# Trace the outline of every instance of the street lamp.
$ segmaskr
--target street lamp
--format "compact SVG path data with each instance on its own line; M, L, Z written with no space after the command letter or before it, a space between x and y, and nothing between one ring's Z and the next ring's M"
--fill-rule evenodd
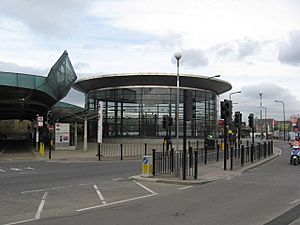
M268 130L267 115L267 108L262 106L260 107L258 107L264 109L265 111L265 121L266 135L266 140L268 140Z
M206 142L207 136L207 112L206 114L207 110L207 90L205 87L205 103L204 107L205 105L204 112L205 117L204 120L205 118L204 125L204 145L207 144L207 140ZM213 76L208 77L204 80L209 80L211 79L220 77L222 75L215 75Z
M174 55L177 61L177 87L176 85L177 92L176 109L176 150L179 151L179 60L181 59L182 55L180 52L176 52L175 55Z
M235 91L237 92L233 92L229 94L229 99L231 102L231 96L234 94L239 94L243 92L240 91Z
M283 107L283 118L284 122L283 120L284 124L284 143L285 141L286 132L285 129L285 106L284 101L280 100L275 100L275 102L282 103Z

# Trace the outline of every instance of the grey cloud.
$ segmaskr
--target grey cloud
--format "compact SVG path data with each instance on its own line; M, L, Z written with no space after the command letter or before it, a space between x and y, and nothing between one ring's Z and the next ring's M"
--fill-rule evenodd
M294 30L296 31L291 31L288 35L287 41L280 43L279 48L278 60L282 63L293 65L295 66L300 65L300 30Z
M17 65L17 64L5 62L0 61L0 71L11 72L22 73L29 74L42 75L46 76L48 73L48 69L42 69L30 67L25 67Z
M1 17L6 17L18 20L28 25L28 27L34 30L47 35L59 36L63 36L68 35L75 30L78 25L77 23L80 15L89 7L91 1L73 0L54 0L50 1L30 0L22 1L24 0L2 0L0 4Z
M198 67L203 67L207 65L208 65L208 59L205 55L202 50L198 49L185 49L187 50L182 50L182 58L180 59L180 63L184 66L195 68ZM172 58L172 62L176 64L176 60L173 56Z
M289 90L282 87L278 85L269 83L262 83L254 85L241 87L242 94L232 95L233 102L237 102L239 104L233 106L235 111L241 111L243 114L243 121L247 121L247 117L249 113L254 113L256 117L260 117L260 108L259 110L260 103L260 99L259 92L263 93L262 98L262 105L267 108L267 118L273 118L276 120L283 120L282 104L274 102L275 99L285 101L286 119L288 119L290 115L296 114L299 112L299 108L300 102L296 98ZM222 95L220 99L227 98L228 100L228 94L236 90L232 90L232 91L224 95ZM264 117L264 110L263 112L263 119Z
M245 39L237 40L230 42L223 43L213 47L212 49L216 51L217 51L217 55L219 58L228 59L242 60L249 56L253 55L258 52L260 51L261 46L260 42L253 40L249 38L243 38Z
M258 42L248 38L246 38L238 42L238 53L237 57L240 59L242 59L248 56L252 55L256 53L260 50L260 46Z

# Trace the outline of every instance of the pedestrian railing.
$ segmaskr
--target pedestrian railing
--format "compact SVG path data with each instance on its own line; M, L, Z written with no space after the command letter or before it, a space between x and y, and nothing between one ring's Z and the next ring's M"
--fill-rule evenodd
M268 142L252 144L250 145L248 141L246 146L242 145L238 146L225 146L226 148L222 151L221 144L217 144L216 148L213 150L208 150L207 146L198 150L193 150L192 146L190 146L186 153L185 162L184 159L183 151L175 151L172 148L170 152L160 152L155 149L152 150L153 158L153 175L155 176L160 174L164 174L173 175L178 177L183 175L184 169L186 176L194 177L196 180L198 176L198 171L201 172L201 166L206 164L213 163L223 160L224 164L224 170L230 169L231 170L238 168L270 156L273 154L273 141L268 141Z

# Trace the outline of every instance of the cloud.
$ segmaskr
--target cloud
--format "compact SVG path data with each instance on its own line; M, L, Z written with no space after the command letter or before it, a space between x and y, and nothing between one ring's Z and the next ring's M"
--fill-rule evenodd
M181 57L180 62L183 66L194 68L200 67L204 67L208 65L208 59L205 55L203 51L199 49L185 49L181 51L182 55L182 59ZM176 59L173 57L172 56L172 61L175 65L176 62Z
M260 49L260 47L259 42L253 40L249 38L245 38L242 40L238 41L238 52L237 57L240 59L242 59L248 56L253 55L259 51Z
M246 37L245 38L237 40L231 41L233 42L228 42L217 45L211 49L216 50L218 58L224 59L243 60L247 58L249 56L255 55L255 54L260 52L261 47L261 43L250 38Z
M80 62L78 64L77 62L74 66L74 68L77 72L77 70L80 71L88 70L90 67L90 65L88 63Z
M295 66L296 66L300 65L300 30L294 30L289 33L286 41L280 43L279 47L279 51L278 58L281 63L288 64Z
M0 5L1 17L6 17L14 19L21 21L27 25L31 29L43 34L54 36L65 36L69 34L76 29L81 14L85 11L87 11L91 4L91 1L87 0L83 1L79 0L54 0L50 1L30 0L25 1L21 0L2 0Z
M42 75L46 76L48 73L48 69L42 69L30 67L25 67L17 65L17 64L5 62L0 61L0 71L9 72L22 73L29 74Z
M285 105L286 115L286 119L288 120L290 115L297 114L299 110L300 101L297 100L295 95L292 94L289 90L282 87L278 85L270 83L258 83L260 84L249 85L241 87L241 94L232 95L232 101L238 103L237 105L233 105L235 111L241 111L243 114L243 121L247 121L247 118L250 113L254 113L256 117L260 117L260 108L259 110L260 102L260 98L259 93L263 93L262 98L262 105L267 108L267 118L273 118L277 120L283 120L283 111L282 104L277 103L274 101L275 99L284 101ZM228 95L237 90L233 90L225 95ZM222 101L223 97L227 98L228 97L222 94L221 99ZM263 117L264 119L264 112Z

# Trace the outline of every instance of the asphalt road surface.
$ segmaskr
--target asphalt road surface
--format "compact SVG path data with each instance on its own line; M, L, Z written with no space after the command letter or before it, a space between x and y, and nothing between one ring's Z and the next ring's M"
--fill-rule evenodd
M276 143L282 150L282 154L274 160L239 175L203 185L186 186L154 183L129 181L128 177L140 173L141 161L95 162L87 162L77 163L50 161L37 161L0 163L0 212L1 224L52 224L79 225L86 224L125 225L158 224L169 225L228 224L232 225L243 224L294 224L300 224L299 218L300 214L300 166L289 165L289 154L290 150L287 144Z

